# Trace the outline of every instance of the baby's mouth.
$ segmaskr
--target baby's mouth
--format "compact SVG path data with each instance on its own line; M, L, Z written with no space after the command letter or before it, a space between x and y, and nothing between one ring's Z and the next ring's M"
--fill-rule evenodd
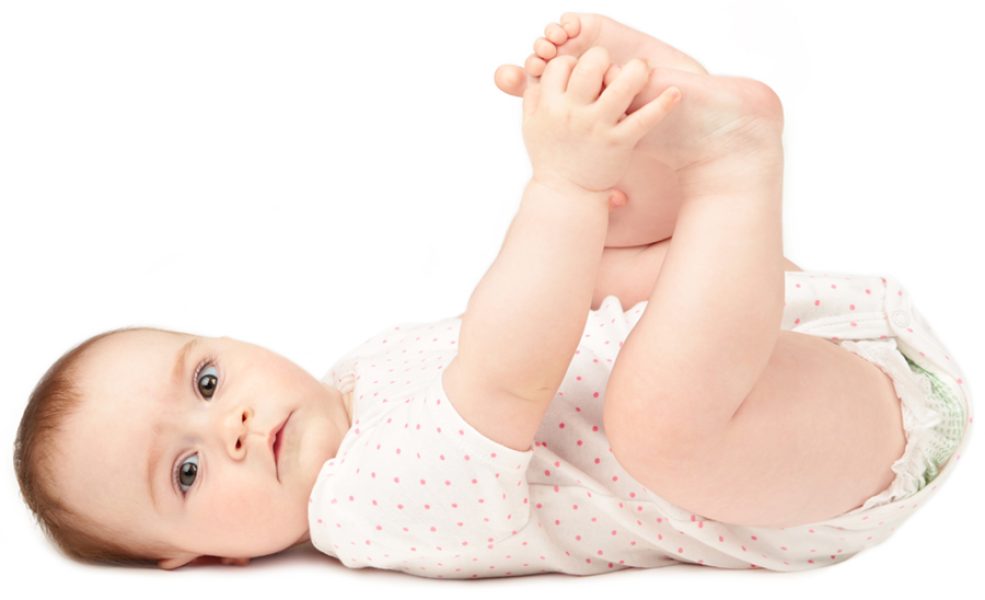
M292 411L276 433L273 445L273 451L275 463L275 471L278 481L280 481L279 476L279 466L280 452L284 436L284 432L289 421L294 411Z
M275 439L274 446L275 461L279 468L279 456L282 437L283 428L281 428L276 435Z

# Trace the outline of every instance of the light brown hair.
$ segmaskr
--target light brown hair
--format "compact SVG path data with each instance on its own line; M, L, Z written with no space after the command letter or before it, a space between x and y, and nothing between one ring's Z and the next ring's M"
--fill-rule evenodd
M162 558L163 548L145 544L141 547L125 543L126 532L112 530L75 511L64 502L52 477L53 448L59 432L63 430L66 418L77 409L83 398L76 381L81 360L90 347L103 338L126 331L151 330L184 335L180 332L147 327L125 327L95 335L67 351L50 366L32 391L20 422L15 440L14 465L22 496L45 534L64 554L76 560L89 563L122 566L157 566L157 561Z

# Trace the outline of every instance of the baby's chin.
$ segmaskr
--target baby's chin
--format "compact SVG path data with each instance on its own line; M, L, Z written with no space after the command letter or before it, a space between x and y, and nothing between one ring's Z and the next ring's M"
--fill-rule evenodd
M297 426L287 433L292 439L284 440L290 447L282 448L281 479L283 485L299 485L298 493L302 496L306 507L308 498L321 471L327 461L335 457L345 432L339 431L337 423L331 418L331 413L318 411L313 414L304 414L308 411L298 410L292 418L298 417Z
M283 550L290 550L298 547L304 545L310 544L310 529L305 529L304 533L292 544Z

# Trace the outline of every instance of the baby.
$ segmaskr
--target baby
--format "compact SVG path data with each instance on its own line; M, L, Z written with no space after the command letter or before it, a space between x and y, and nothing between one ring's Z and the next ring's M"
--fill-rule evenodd
M539 39L525 69L502 66L495 77L500 89L523 98L523 134L533 173L500 252L458 318L389 326L345 354L320 381L278 354L242 341L147 328L118 329L88 339L52 364L32 394L17 433L15 464L24 498L59 547L75 559L117 564L151 564L166 569L214 561L238 565L306 542L352 568L373 567L438 578L479 578L555 572L583 575L680 563L790 571L832 565L884 540L946 480L967 441L972 417L964 376L895 278L802 271L782 257L782 108L775 92L757 80L709 75L696 61L666 44L599 15L567 13Z

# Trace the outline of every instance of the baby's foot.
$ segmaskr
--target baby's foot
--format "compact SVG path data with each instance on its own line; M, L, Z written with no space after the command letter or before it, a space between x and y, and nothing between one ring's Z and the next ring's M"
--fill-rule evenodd
M750 187L751 183L776 182L782 174L782 106L772 89L757 81L743 78L710 76L671 69L652 69L646 88L631 102L628 112L633 112L662 93L667 87L676 86L684 96L658 126L643 136L634 151L632 161L617 188L625 191L627 207L611 213L605 247L643 246L671 237L676 227L678 212L688 199L704 196L732 195L739 189Z
M705 75L660 67L651 70L648 83L634 99L627 110L628 115L658 96L671 85L679 88L683 95L677 106L663 121L640 140L637 149L676 171L682 186L687 183L691 192L698 186L704 191L711 191L705 184L728 184L725 180L714 182L703 181L710 177L732 178L735 165L747 163L749 159L763 159L775 166L783 161L781 139L783 124L782 104L773 90L761 82L747 78ZM614 67L614 78L620 68Z
M754 114L765 114L767 121L779 119L782 128L782 112L773 92L757 82L735 78L711 78L698 62L686 54L658 40L601 15L566 13L561 18L563 25L551 24L545 30L545 37L535 41L535 53L525 64L532 73L514 65L502 65L496 70L495 80L498 87L510 95L523 96L527 81L538 78L548 61L560 55L580 56L594 44L608 49L614 67L606 74L605 83L609 83L620 65L635 57L643 58L650 66L664 69L651 74L647 87L635 98L628 111L632 112L659 94L670 85L676 85L685 92L683 100L659 127L641 140L628 171L617 186L612 207L629 205L611 214L605 247L642 246L669 238L673 233L677 212L685 198L685 182L690 193L696 190L695 181L714 179L712 156L727 154L728 144L722 134L756 131ZM707 161L678 173L689 158L699 162L702 157ZM694 126L691 134L710 142L704 146L686 135L690 126ZM717 178L728 180L728 176L718 169ZM744 103L735 99L750 96L751 100ZM747 121L745 128L740 125L744 114ZM730 115L733 129L727 128Z
M646 60L651 68L650 80L626 111L630 114L672 85L677 85L684 93L682 101L660 125L641 140L637 149L678 172L696 163L709 163L737 148L730 147L741 137L757 138L760 133L778 133L774 128L782 126L782 110L776 94L762 83L746 78L712 76L693 58L657 39L601 15L578 13L564 13L560 24L550 24L545 30L545 37L535 41L535 54L528 58L525 72L518 73L504 64L496 73L497 85L508 93L523 93L527 79L540 77L548 60L567 55L579 57L591 47L597 45L606 49L613 67L606 73L605 84L609 83L624 63L637 56Z
M495 81L501 90L511 95L522 96L526 86L527 76L537 78L543 73L548 61L558 56L571 55L579 58L591 46L602 46L609 52L611 63L622 66L634 57L642 58L652 67L662 66L697 73L708 74L702 65L683 52L655 38L602 15L586 13L569 13L562 14L560 23L551 23L545 29L545 36L534 41L534 53L527 58L524 69L513 65L502 65L496 70Z
M545 28L545 36L534 43L535 54L526 60L527 71L515 65L502 65L496 72L495 80L498 87L509 95L522 96L527 82L541 76L548 60L564 55L579 57L591 46L598 45L608 50L613 64L624 64L633 57L641 57L651 66L667 66L695 73L706 74L706 70L693 58L661 41L604 16L596 14L566 13L561 16L561 23L552 23ZM625 177L617 185L610 199L610 207L620 209L611 213L605 243L606 247L645 246L671 237L682 198L677 173L645 152L637 149ZM612 80L607 76L606 83Z

